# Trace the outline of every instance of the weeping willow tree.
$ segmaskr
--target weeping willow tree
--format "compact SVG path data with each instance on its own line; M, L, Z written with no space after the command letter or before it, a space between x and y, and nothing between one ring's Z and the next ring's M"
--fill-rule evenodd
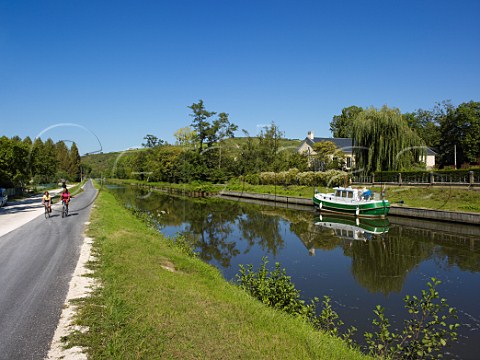
M385 106L379 110L372 108L367 109L359 113L356 117L353 123L353 131L354 151L356 167L359 171L367 174L377 171L393 171L410 169L422 159L426 157L426 148L422 139L409 128L398 109L391 109Z

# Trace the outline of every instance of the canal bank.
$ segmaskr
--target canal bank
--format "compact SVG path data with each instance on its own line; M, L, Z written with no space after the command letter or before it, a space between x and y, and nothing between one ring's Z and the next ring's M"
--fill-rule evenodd
M392 205L389 214L396 216L447 222L480 225L480 213L462 212L457 212L434 209L426 209L410 207L399 205ZM267 194L260 194L243 192L229 191L222 191L218 194L223 198L237 198L286 204L287 207L302 206L312 206L312 200L304 198L288 196Z

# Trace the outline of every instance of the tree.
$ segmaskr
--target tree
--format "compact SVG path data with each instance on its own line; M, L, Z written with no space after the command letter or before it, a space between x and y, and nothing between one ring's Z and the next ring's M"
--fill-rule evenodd
M0 186L10 187L11 186L24 186L29 174L28 167L28 149L22 142L20 138L16 137L10 139L3 135L0 139Z
M475 162L479 160L480 156L480 102L475 102L472 101L460 104L456 110L456 120L457 124L462 130L462 137L460 142L465 156L465 160L469 162Z
M435 110L427 110L419 109L414 112L410 113L406 113L402 115L405 120L410 128L418 134L425 142L427 146L435 148L439 147L440 141L440 117Z
M198 150L200 152L202 151L203 145L206 140L211 134L211 125L208 120L211 117L217 113L213 112L210 112L206 110L202 100L200 99L198 103L194 103L189 107L192 111L194 113L189 115L193 118L191 125L197 133L197 140L199 145Z
M210 112L205 109L202 99L188 107L194 112L189 115L194 118L191 124L195 131L198 144L199 144L198 151L201 152L205 143L209 148L214 144L226 138L234 137L234 133L238 128L238 126L230 122L227 113L223 112L219 114L218 118L211 123L207 120L216 114L216 112Z
M142 146L147 148L151 148L165 144L164 143L164 141L151 134L147 134L144 138L145 141L146 139L146 143L142 143Z
M31 156L32 170L32 174L36 183L46 183L54 181L55 175L57 171L57 166L58 164L56 154L56 150L55 145L51 139L47 139L44 144L40 138L36 138L33 144L32 149Z
M218 119L214 120L212 127L212 132L213 136L209 139L211 143L218 141L221 141L227 138L234 138L234 132L238 130L238 126L234 124L229 122L229 114L223 112L219 114Z
M244 137L245 141L241 143L241 148L240 155L238 158L238 164L236 167L236 174L239 175L253 174L262 171L261 160L258 154L258 148L256 143L256 139L249 134L247 130L242 130L245 136Z
M56 150L56 156L58 164L57 180L65 180L69 177L70 165L70 157L69 150L66 145L63 141L60 141L55 144Z
M151 155L148 153L151 151L138 150L140 151L136 151L131 162L132 172L134 178L141 180L145 180L145 173L150 172L148 171L147 170L148 166L147 161L147 155Z
M176 144L178 145L185 146L193 144L197 136L196 131L195 131L190 127L189 126L181 128L174 133L174 137L176 138Z
M24 145L28 146L28 147L32 146L32 141L30 137L28 136L24 138L23 141Z
M425 155L426 148L422 139L413 131L408 126L398 109L391 109L385 106L379 110L372 108L367 109L358 114L354 121L353 127L354 152L357 169L367 174L376 171L383 171L407 169L419 161L420 157Z
M216 142L220 142L227 138L234 138L234 133L238 128L238 126L230 122L228 118L229 114L223 112L219 114L218 119L214 120L213 124L210 131L211 135L208 138L208 146L210 146ZM219 159L218 168L221 169L222 155L222 148L220 145L219 150Z
M270 126L266 126L262 128L258 136L259 140L259 155L263 161L264 167L263 171L273 170L278 172L282 162L281 157L279 150L280 146L279 145L281 139L283 138L284 134L273 121Z
M346 138L350 138L353 136L352 131L353 122L355 118L359 113L364 110L360 107L355 106L351 106L343 109L341 115L335 115L330 123L330 130L332 133L333 137Z
M71 147L69 156L70 160L69 174L70 180L75 181L80 181L80 175L81 169L80 171L81 158L79 154L78 149L75 143L76 142L73 142Z
M465 162L476 162L480 156L480 103L471 101L469 102L460 104L456 109L449 108L441 124L441 135L442 139L441 148L441 165L454 164L454 155L456 155L456 163L461 164Z
M314 157L314 159L318 166L315 166L315 170L325 171L328 168L334 163L334 157L339 159L339 157L343 159L343 152L338 150L335 144L331 141L322 141L314 144L313 149L316 154Z

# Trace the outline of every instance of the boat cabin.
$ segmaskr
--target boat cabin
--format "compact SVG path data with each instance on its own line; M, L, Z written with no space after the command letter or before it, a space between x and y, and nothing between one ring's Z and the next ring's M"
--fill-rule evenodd
M341 199L348 200L348 199L353 200L359 201L363 199L363 200L367 200L372 199L373 195L371 191L367 189L362 190L358 189L354 189L350 187L346 188L334 188L335 191L334 196Z

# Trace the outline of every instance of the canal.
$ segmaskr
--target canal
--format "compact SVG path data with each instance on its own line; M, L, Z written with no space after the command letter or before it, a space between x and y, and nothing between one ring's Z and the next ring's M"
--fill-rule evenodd
M183 234L194 246L201 259L217 267L227 280L234 280L240 264L253 264L256 269L265 255L272 266L278 261L307 300L328 295L332 300L333 306L345 324L357 326L359 340L365 331L372 331L373 310L377 304L382 305L387 316L393 324L392 330L401 326L407 315L403 300L407 294L420 296L430 278L435 277L443 282L438 288L441 297L445 297L449 305L458 308L459 341L447 349L444 358L477 359L480 352L480 227L391 217L386 220L355 221L354 219L321 215L311 210L294 210L266 204L251 204L236 200L184 198L134 187L107 186L125 205L151 214L159 231L171 237Z

